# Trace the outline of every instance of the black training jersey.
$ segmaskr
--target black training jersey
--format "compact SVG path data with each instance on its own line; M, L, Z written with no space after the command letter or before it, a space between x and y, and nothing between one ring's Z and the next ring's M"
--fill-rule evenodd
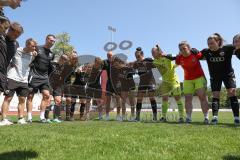
M93 67L89 76L88 81L89 82L87 82L89 87L94 87L101 86L100 82L101 72L102 74L102 69L98 69Z
M220 48L216 51L212 51L209 49L203 49L201 52L204 59L206 59L208 66L211 79L212 78L220 78L224 76L235 72L232 66L232 56L234 53L234 46L230 45L227 45Z
M50 71L52 67L51 62L54 58L54 56L50 49L43 48L45 47L43 46L38 46L38 54L33 61L31 65L30 74L30 76L35 78L42 79L47 79L49 74L49 69Z
M84 72L76 72L74 73L75 75L75 79L73 83L73 85L80 85L85 86L87 82L88 78L88 74Z
M125 66L120 69L120 73L119 78L122 85L121 84L121 89L124 91L130 91L130 90L135 88L135 83L133 77L134 73L135 75L135 71L134 69L127 66Z
M8 65L7 58L7 49L6 40L4 35L0 35L0 72L5 75L7 74L7 69Z
M111 68L111 64L109 60L104 60L103 63L103 70L106 70L107 72L108 79L110 79L110 74L111 70L110 72Z
M240 49L236 49L238 50L234 50L234 54L238 57L239 60L240 58Z
M7 64L9 65L10 62L16 53L17 49L18 47L19 49L19 43L15 40L11 40L7 37L9 36L6 36L6 40L7 50Z
M135 62L133 67L138 70L138 75L140 76L140 80L139 85L151 85L155 84L155 80L152 72L152 68L156 67L153 64L153 59L151 58L145 58L144 60L139 62Z
M54 68L54 70L49 76L49 80L50 84L53 89L60 87L62 87L64 84L66 77L67 77L74 71L74 67L73 67L70 65L66 63L67 64L59 64L55 63L57 64L53 64Z

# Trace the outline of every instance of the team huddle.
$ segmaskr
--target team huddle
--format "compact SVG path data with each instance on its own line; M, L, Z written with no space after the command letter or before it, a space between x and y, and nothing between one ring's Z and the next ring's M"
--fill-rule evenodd
M44 45L38 45L37 41L32 38L27 39L24 47L19 46L17 39L24 31L22 26L16 22L11 23L1 12L0 22L0 90L3 94L4 98L1 111L2 119L0 126L9 125L14 124L7 117L10 103L15 93L18 98L18 124L23 124L32 123L32 112L34 95L39 92L43 95L40 105L40 122L45 123L59 123L64 120L61 115L62 101L63 97L66 97L65 114L65 120L73 122L76 103L76 99L79 99L80 107L80 120L86 120L91 119L89 115L91 103L95 103L97 107L99 121L103 119L103 114L105 114L105 120L109 120L112 104L117 108L116 121L131 121L135 122L140 121L142 107L144 98L148 98L152 109L152 121L167 122L167 113L169 106L169 97L173 96L177 105L179 114L178 123L191 123L193 106L192 102L194 93L199 98L203 115L203 124L218 124L218 115L220 103L220 93L223 81L226 88L234 118L234 124L239 126L239 104L236 95L236 84L234 70L232 66L232 58L234 54L240 60L240 33L233 37L233 44L225 45L223 39L220 34L215 33L207 38L208 48L200 50L191 47L187 41L180 42L178 46L179 50L179 54L175 57L165 54L158 44L151 49L152 58L145 58L142 48L138 47L135 52L136 61L131 62L127 62L118 57L110 50L107 54L107 59L104 60L99 57L95 58L94 62L82 64L75 50L62 54L57 58L51 49L57 40L54 34L47 34ZM209 104L206 93L207 83L204 72L201 66L200 60L204 60L207 62L210 76L210 84L212 92L212 100L211 105L213 118L209 121ZM185 98L185 103L182 99L182 91L176 69L180 65L184 71L183 91ZM162 77L162 83L158 85L155 80L152 68L156 68ZM162 98L161 111L161 116L158 118L158 105L156 101L156 90ZM127 116L126 109L126 105L130 105L131 109L130 117ZM107 73L105 78L107 78L106 84L102 84L103 72ZM139 75L139 84L134 81L135 75ZM53 109L53 120L50 120L49 113ZM51 102L52 97L54 101L54 107L52 107ZM27 115L25 115L25 107L27 110Z

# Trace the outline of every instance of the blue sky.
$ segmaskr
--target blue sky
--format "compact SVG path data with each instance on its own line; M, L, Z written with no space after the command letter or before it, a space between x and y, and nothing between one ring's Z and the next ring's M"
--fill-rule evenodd
M117 32L113 36L113 41L118 44L124 40L129 40L133 42L133 47L126 51L118 49L113 52L118 53L126 53L129 57L129 61L133 61L135 48L139 46L143 48L146 58L151 56L150 49L158 42L166 53L178 54L178 43L183 40L187 40L194 47L201 49L207 47L206 39L210 35L215 32L219 33L223 36L227 43L232 43L232 38L235 34L240 33L240 12L239 8L240 4L240 0L147 0L79 0L29 0L22 3L22 7L15 10L5 8L5 13L12 21L16 21L20 23L24 26L25 33L19 39L20 44L23 45L26 39L31 37L37 40L39 44L44 43L45 36L50 33L57 34L63 32L68 32L71 37L71 44L75 47L79 54L90 54L106 58L106 54L103 48L106 43L110 41L110 33L107 28L110 25L116 28ZM236 74L238 87L240 87L240 73L239 69L240 61L234 57L233 64ZM204 61L202 63L205 73L209 80L207 64ZM183 79L183 72L181 68L176 69L181 81Z

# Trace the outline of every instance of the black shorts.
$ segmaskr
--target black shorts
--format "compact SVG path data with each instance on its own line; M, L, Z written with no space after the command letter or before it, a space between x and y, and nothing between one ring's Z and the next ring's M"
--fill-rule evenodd
M145 91L151 92L155 92L155 86L153 85L140 85L138 88L138 92L147 92Z
M0 72L0 92L4 92L7 88L7 79L6 75Z
M86 90L86 94L88 98L95 99L100 99L102 96L102 90L101 86L88 86Z
M53 87L52 92L53 97L60 96L64 95L63 94L62 89L61 87L56 87L58 88L54 88Z
M6 96L13 97L16 91L17 96L20 97L27 97L30 91L28 87L28 83L24 83L20 82L10 79L8 79L7 84L8 91L3 94Z
M65 97L75 97L79 96L80 100L82 98L86 98L86 90L85 86L79 85L68 85L64 86L64 93Z
M211 88L212 92L217 91L221 91L222 82L223 82L226 88L226 89L235 88L236 88L236 81L235 74L233 73L229 73L231 74L228 74L225 76L221 78L210 78L211 86Z
M121 92L128 92L134 90L135 90L135 82L132 80L128 80L122 81L121 79Z
M116 91L113 86L111 81L108 80L106 86L106 96L110 96L114 94L117 94Z
M51 91L49 81L48 79L41 80L43 79L32 78L29 83L29 88L33 89L32 90L32 93L37 93L38 91L43 92L41 91L46 90Z

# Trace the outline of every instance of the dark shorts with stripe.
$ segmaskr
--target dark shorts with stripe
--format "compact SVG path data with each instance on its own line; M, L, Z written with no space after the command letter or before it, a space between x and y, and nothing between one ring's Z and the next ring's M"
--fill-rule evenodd
M51 91L51 90L48 78L46 79L42 79L32 78L31 80L30 78L29 87L30 88L32 88L32 93L37 93L38 91L43 92L41 91L46 90Z
M79 85L68 85L64 87L64 96L67 97L73 97L71 98L78 97L78 95L80 99L86 98L86 90L85 86Z
M16 93L18 97L27 97L30 91L28 87L28 83L24 83L20 82L10 79L8 79L7 84L8 91L3 94L6 96L13 97L15 93Z
M220 91L222 86L222 82L223 82L226 88L226 89L235 88L236 88L236 80L235 75L234 73L230 73L221 78L210 78L211 86L211 88L213 92L216 91Z
M6 75L0 72L0 92L4 92L7 88L7 79Z
M102 96L102 89L100 85L89 85L86 89L86 94L88 98L95 99L100 99Z

